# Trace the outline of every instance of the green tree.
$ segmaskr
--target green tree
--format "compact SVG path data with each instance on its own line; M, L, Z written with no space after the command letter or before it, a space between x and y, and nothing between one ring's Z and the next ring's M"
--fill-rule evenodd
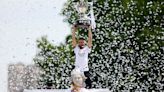
M72 52L69 46L61 44L60 46L53 46L53 44L49 42L45 36L40 39L37 40L38 53L37 54L33 60L34 60L35 63L39 68L40 66L41 72L42 70L41 75L39 80L38 82L40 86L41 84L41 88L67 88L69 87L68 82L69 84L69 77L70 71L72 68L73 61L74 57L72 56ZM67 70L66 68L67 66ZM67 71L69 72L66 72Z

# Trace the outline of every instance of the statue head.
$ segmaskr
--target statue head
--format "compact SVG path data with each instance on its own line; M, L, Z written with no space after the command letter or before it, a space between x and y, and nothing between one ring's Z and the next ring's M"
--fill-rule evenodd
M72 70L71 74L71 78L73 86L82 87L84 86L84 82L86 78L83 72L79 71L81 70L79 69L74 68L76 69Z

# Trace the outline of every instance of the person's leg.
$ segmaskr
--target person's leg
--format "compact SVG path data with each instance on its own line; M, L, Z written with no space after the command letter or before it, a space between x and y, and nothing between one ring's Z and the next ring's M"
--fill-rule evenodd
M89 71L84 71L85 78L86 77L88 78L85 80L86 86L86 88L91 88L92 86L92 80L91 82Z

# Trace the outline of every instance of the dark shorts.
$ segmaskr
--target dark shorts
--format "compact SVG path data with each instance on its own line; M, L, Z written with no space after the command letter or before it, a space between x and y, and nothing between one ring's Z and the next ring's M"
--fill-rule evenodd
M92 86L92 82L90 78L91 75L90 75L89 71L84 71L85 78L86 77L88 78L85 80L86 88L91 88Z

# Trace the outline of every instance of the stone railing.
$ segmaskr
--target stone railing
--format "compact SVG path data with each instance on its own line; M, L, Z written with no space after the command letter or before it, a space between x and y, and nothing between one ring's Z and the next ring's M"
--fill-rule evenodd
M68 89L57 89L47 90L43 89L37 90L38 89L34 90L26 90L25 88L24 92L68 92ZM89 92L112 92L107 89L88 89Z

